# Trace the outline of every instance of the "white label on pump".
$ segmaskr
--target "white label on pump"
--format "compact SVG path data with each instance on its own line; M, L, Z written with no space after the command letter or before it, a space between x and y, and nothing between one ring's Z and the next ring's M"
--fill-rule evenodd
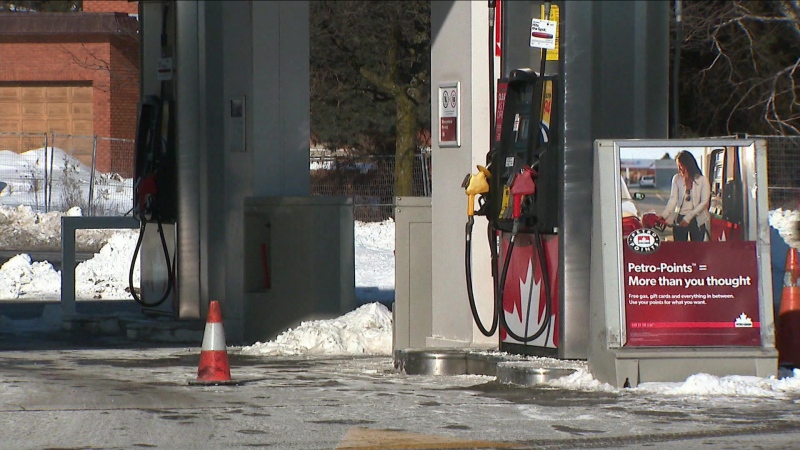
M157 62L157 81L167 81L173 79L173 62L172 58L160 58Z
M514 159L516 159L512 156L508 156L510 157L506 157L505 163L505 167L513 167L514 165Z
M515 117L513 125L513 131L516 132L518 131L519 127L520 120L520 116L519 114L515 114Z
M557 22L549 20L532 19L531 24L530 47L541 48L552 50L556 48L556 34Z

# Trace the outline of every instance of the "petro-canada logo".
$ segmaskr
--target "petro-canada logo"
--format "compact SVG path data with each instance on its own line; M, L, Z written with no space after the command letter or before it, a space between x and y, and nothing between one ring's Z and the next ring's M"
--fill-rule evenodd
M739 316L735 319L734 324L735 328L745 327L749 328L753 328L753 323L751 318L749 318L743 311L740 316Z
M627 241L629 247L636 252L645 254L654 252L660 247L660 238L654 230L650 229L636 229L628 236Z

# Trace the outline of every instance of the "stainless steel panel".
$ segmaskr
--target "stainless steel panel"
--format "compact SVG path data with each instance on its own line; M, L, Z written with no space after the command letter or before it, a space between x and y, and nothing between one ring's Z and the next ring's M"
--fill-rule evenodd
M503 358L487 354L473 353L468 350L452 349L408 349L395 351L395 367L400 371L410 375L480 375L495 376L498 364Z
M592 77L593 47L587 44L592 35L594 2L582 2L580 6L569 3L564 5L561 44L564 70L561 97L561 110L564 114L562 132L564 163L562 176L563 196L560 223L560 233L559 272L561 303L559 325L558 356L562 358L586 358L588 341L589 262L591 238L591 211L585 210L592 200L592 112L594 99Z
M502 383L529 386L545 383L552 380L571 375L577 371L574 369L566 368L544 367L536 367L524 362L505 362L497 365L496 370L497 380Z
M562 98L564 157L561 226L560 278L562 301L560 328L559 358L586 358L588 349L590 247L591 243L591 210L587 208L592 200L593 141L602 138L666 138L668 131L668 2L642 2L609 1L605 2L562 2L560 16L561 20Z
M178 192L179 193L177 234L178 248L178 260L176 269L178 301L176 312L179 318L200 318L200 291L199 212L200 174L199 170L200 128L201 123L199 97L200 90L199 75L201 71L199 66L198 1L181 1L174 3L176 18L176 50L175 54L176 80L176 129Z

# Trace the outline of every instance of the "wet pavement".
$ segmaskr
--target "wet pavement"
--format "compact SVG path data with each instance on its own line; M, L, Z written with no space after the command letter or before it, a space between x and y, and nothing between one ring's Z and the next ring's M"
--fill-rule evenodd
M493 448L535 449L578 448L738 449L745 448L797 448L800 441L800 405L798 398L704 397L671 397L624 392L595 392L503 384L488 376L411 376L396 372L390 357L283 357L242 355L238 347L228 347L231 371L239 386L192 386L199 361L199 346L135 343L122 336L98 336L60 331L56 332L0 333L0 449L106 449L129 448L201 449L261 448L280 449L414 449Z

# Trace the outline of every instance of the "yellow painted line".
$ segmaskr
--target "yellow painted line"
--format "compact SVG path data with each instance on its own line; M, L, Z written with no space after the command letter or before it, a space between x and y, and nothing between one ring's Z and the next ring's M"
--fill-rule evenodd
M378 430L359 427L355 427L348 430L341 442L335 449L340 450L379 450L402 449L448 449L471 448L477 449L482 448L513 448L518 446L512 443L468 440L447 437L387 430Z

